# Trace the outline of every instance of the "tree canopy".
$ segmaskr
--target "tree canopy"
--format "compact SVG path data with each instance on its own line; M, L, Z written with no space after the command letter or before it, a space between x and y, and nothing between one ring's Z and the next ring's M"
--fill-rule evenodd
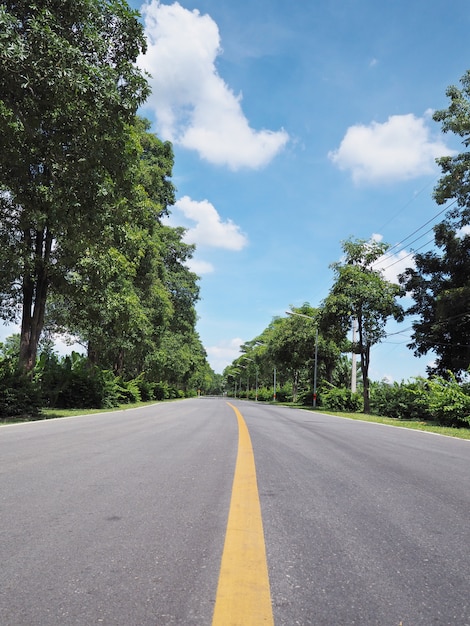
M144 372L183 387L205 383L209 377L205 351L196 332L195 304L199 296L198 278L187 266L195 248L183 242L184 230L162 223L176 197L172 181L173 151L170 142L163 142L150 131L150 123L135 114L149 93L149 86L135 59L147 49L139 15L122 0L40 0L36 2L4 2L0 4L0 132L3 138L0 159L0 318L10 321L21 320L19 370L31 373L38 361L37 354L41 335L65 331L87 347L90 371L97 367L111 370L119 377L138 377Z
M129 140L129 127L139 106L148 94L147 81L135 64L138 55L145 50L144 33L136 14L123 2L116 0L59 0L36 2L5 2L0 5L0 130L2 141L0 156L0 175L1 265L7 267L1 278L1 314L9 319L21 312L21 363L28 371L34 366L38 342L43 328L46 304L50 288L64 277L88 244L99 239L106 226L114 217L126 192L128 161L134 157L134 143Z
M379 269L374 269L374 263L388 250L388 244L382 242L352 239L343 242L344 259L331 265L335 275L335 282L324 302L322 320L322 326L325 332L339 341L344 341L354 319L357 325L358 340L353 350L360 355L364 400L364 411L369 413L369 372L371 347L382 340L386 335L385 326L390 317L402 321L404 313L396 298L404 294L399 285L387 281Z
M450 100L448 108L436 111L433 116L434 121L441 123L443 133L451 132L462 138L462 143L465 149L456 155L438 158L437 163L441 166L442 175L437 186L434 191L434 197L438 204L443 204L450 199L456 199L457 207L450 211L448 217L454 221L456 227L460 228L470 222L470 84L470 70L468 70L461 79L461 89L453 85L447 89L446 94Z
M408 268L401 277L401 281L414 300L414 304L406 312L420 317L412 323L413 331L412 340L408 347L413 348L416 355L423 355L432 349L437 355L434 364L428 367L428 373L446 376L448 371L460 376L469 369L470 363L470 236L457 235L454 228L444 221L435 228L435 242L440 251L415 255L416 268Z
M450 100L449 107L434 113L434 120L441 123L443 132L451 132L462 138L464 150L458 154L437 159L442 171L442 175L434 192L435 199L440 204L453 200L445 219L434 228L434 240L437 250L415 255L416 266L405 271L400 279L405 288L414 299L414 303L406 312L419 316L413 323L412 341L409 345L417 355L423 355L432 350L437 356L434 365L428 367L429 373L445 376L450 372L459 377L470 368L470 258L470 235L468 227L470 220L470 70L461 79L462 87L450 86L446 93Z

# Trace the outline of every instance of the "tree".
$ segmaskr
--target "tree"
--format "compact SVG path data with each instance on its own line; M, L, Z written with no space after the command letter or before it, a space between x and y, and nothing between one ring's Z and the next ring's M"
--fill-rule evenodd
M370 412L369 397L369 379L370 351L372 346L379 342L386 336L385 327L387 320L392 317L400 322L403 318L403 309L396 301L397 297L404 294L400 286L386 280L380 270L374 269L373 265L388 249L388 244L372 241L350 239L342 243L344 259L331 265L335 275L335 282L323 304L323 311L321 326L326 334L334 337L338 343L345 340L353 318L357 324L358 342L353 348L359 356L363 383L364 413Z
M268 351L276 365L281 368L292 380L294 401L296 399L299 382L308 375L311 382L315 376L314 368L315 358L315 346L317 353L317 377L331 380L332 373L336 362L340 355L340 351L335 343L317 332L321 313L319 309L313 308L306 302L301 308L290 307L294 315L282 319L276 327L268 347Z
M443 204L448 200L453 198L457 199L457 206L449 212L448 218L453 220L457 229L470 223L470 153L468 149L470 145L470 70L461 78L462 90L453 85L447 89L446 94L451 100L449 107L435 112L433 118L436 122L440 122L443 133L452 132L463 138L462 142L466 150L456 155L438 158L437 162L440 166L443 174L434 192L434 197L438 204Z
M437 356L434 366L428 368L428 373L448 376L449 371L458 377L470 367L470 286L468 280L470 273L470 237L468 231L470 220L470 114L470 70L461 79L462 89L450 85L446 93L450 100L449 108L435 111L433 119L441 123L443 132L452 132L461 137L465 150L457 155L441 157L437 161L443 173L433 195L439 205L454 199L444 221L435 227L435 244L439 250L415 255L416 268L408 268L400 278L406 290L410 292L415 303L406 313L418 315L419 319L413 323L412 341L408 346L414 349L416 355L423 355L432 349Z
M470 366L470 286L469 282L470 270L470 235L458 235L453 227L446 221L435 227L435 243L443 252L430 252L415 255L416 268L409 268L401 275L400 280L414 300L414 304L407 310L407 314L419 315L419 319L413 322L412 341L409 345L417 356L425 354L432 349L437 356L433 365L427 368L429 374L436 374L447 377L450 370L458 379Z
M129 140L129 127L139 106L148 94L147 82L135 64L138 55L146 49L143 29L134 13L123 0L40 0L36 3L7 1L0 5L0 133L3 139L0 159L0 265L7 268L0 276L0 314L7 320L21 313L20 366L29 372L35 364L38 342L44 325L46 305L49 294L76 263L83 249L98 241L120 207L119 201L124 195L129 161L136 158L134 141Z
M145 367L147 354L156 348L163 333L176 313L184 315L175 301L171 276L178 259L187 260L194 248L180 241L184 231L161 224L161 217L168 213L168 206L174 203L174 188L171 182L173 155L171 144L161 141L149 131L149 122L138 117L130 130L136 145L137 161L130 161L127 174L129 194L121 199L113 220L108 223L99 241L89 245L63 278L59 292L54 294L48 305L46 321L55 332L70 332L88 347L89 361L114 370L119 375L137 376ZM180 264L178 272L194 276L184 265ZM186 302L187 306L194 308L193 300ZM195 317L192 311L187 315Z

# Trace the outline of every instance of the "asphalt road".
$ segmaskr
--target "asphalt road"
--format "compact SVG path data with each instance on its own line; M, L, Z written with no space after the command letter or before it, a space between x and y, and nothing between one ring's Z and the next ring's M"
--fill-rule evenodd
M235 413L224 399L193 399L122 412L0 427L0 625L7 626L92 625L124 626L211 625L238 449L238 428ZM394 626L470 625L470 442L258 403L235 401L248 427L254 453L275 625Z

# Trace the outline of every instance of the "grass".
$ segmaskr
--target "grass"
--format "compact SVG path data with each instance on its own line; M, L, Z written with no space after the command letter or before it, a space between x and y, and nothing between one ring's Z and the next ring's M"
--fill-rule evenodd
M155 404L159 401L153 400L151 401L121 404L116 407L105 409L107 408L97 409L67 409L45 408L41 409L41 414L35 421L39 421L60 418L70 417L93 414L112 412L120 410L127 410ZM26 417L23 419L19 418L0 420L0 424L14 424L24 422L32 421L31 418Z
M463 439L470 440L470 428L458 428L441 426L434 422L413 420L402 420L393 418L371 415L360 413L336 412L320 409L316 409L305 407L301 407L315 412L343 417L351 419L376 423L429 432L453 437Z

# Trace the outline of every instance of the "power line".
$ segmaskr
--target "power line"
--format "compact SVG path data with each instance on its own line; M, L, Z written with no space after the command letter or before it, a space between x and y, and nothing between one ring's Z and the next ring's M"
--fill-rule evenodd
M382 270L386 270L409 257L414 255L417 252L431 243L433 243L434 239L432 239L427 242L418 248L417 248L406 255L405 256L398 259L389 265L387 266L382 268Z
M372 268L379 263L381 259L385 258L390 255L391 251L405 243L408 239L421 230L430 223L432 222L443 213L447 211L451 206L457 202L456 198L455 200L441 210L431 218L415 230L409 235L400 241L395 244L390 248L378 259L372 264ZM411 242L409 245L419 240L423 236L432 230L432 228L427 231ZM396 254L400 253L404 248L403 248L394 253Z
M436 176L431 181L427 183L410 199L405 204L400 210L396 213L384 224L380 227L379 232L399 215L413 202L433 183L440 177Z

